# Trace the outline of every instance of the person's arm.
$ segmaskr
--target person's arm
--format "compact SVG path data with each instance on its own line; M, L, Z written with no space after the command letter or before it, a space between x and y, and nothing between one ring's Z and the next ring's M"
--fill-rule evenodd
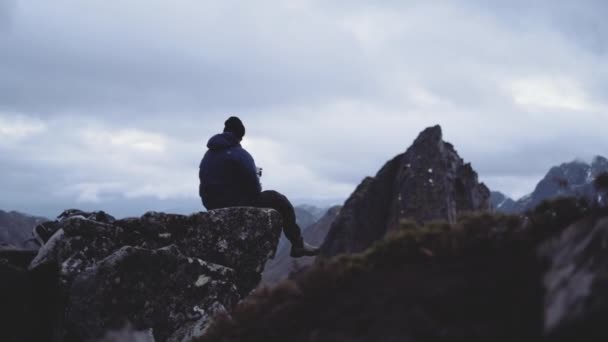
M237 163L238 165L238 173L241 179L241 183L244 191L248 196L255 197L261 192L261 184L259 178L257 174L257 169L254 161L251 155L245 150L241 148L239 152Z

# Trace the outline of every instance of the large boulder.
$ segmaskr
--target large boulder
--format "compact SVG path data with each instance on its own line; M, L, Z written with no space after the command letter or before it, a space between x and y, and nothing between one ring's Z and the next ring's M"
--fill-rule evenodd
M438 220L455 221L460 213L491 210L490 191L483 183L479 183L477 174L470 164L464 162L451 144L443 141L441 126L433 126L422 131L409 149L404 153L397 156L385 164L375 177L366 177L345 203L339 215L333 224L322 247L322 255L331 256L343 253L354 253L363 251L376 241L384 237L386 233L397 229L403 220L412 220L419 222Z
M70 287L66 315L66 341L79 341L94 336L100 336L109 328L119 328L129 321L136 329L150 328L157 341L181 341L186 338L200 335L210 319L210 315L219 309L224 310L233 306L239 301L239 295L234 283L235 273L232 269L198 259L184 256L174 244L166 247L155 250L126 246L118 250L92 267L86 269L77 275Z
M109 329L119 329L128 322L137 330L150 330L156 341L178 341L201 334L213 313L219 310L229 310L258 284L266 261L274 256L281 231L282 222L279 213L270 209L246 208L227 208L188 216L150 212L139 218L115 219L110 216L73 211L64 213L58 220L49 225L58 229L41 249L29 266L31 272L52 267L58 269L59 294L63 302L62 316L57 319L56 340L67 341L79 341L100 337Z

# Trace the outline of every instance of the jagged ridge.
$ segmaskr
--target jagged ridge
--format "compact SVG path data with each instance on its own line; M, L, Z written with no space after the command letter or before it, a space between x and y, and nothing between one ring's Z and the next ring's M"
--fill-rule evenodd
M489 190L483 183L479 184L477 174L469 164L465 164L452 145L442 140L442 131L440 125L428 128L421 132L410 148L404 153L397 156L385 164L375 177L366 177L345 203L343 208L334 223L322 247L322 255L331 256L343 253L361 252L389 232L397 228L401 220L410 219L420 222L442 219L452 222L456 219L459 213L491 209Z

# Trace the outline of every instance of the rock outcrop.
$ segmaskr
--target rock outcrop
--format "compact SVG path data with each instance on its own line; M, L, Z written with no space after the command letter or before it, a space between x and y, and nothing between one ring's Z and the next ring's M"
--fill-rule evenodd
M322 254L328 256L344 253L361 252L390 231L397 229L402 220L409 219L419 222L442 219L453 223L459 213L475 211L486 211L491 209L489 190L483 183L479 184L477 175L470 164L465 164L452 145L442 140L442 131L439 125L424 130L405 153L397 156L383 166L374 178L367 176L345 203L343 209L333 225L322 247Z
M110 327L119 327L128 321L140 330L149 328L157 341L186 341L201 334L211 317L218 311L225 311L235 305L240 298L235 283L236 274L233 269L183 255L175 244L155 250L125 246L78 274L71 283L66 306L65 328L66 334L64 339L68 341L81 341L94 336L101 336Z
M221 311L228 311L258 284L267 259L274 256L282 225L280 215L272 209L242 208L228 208L187 216L150 212L141 217L118 220L104 213L85 213L78 211L67 211L56 221L46 224L44 231L56 230L31 263L28 269L34 273L46 269L57 269L58 293L52 294L61 298L53 326L54 341L82 341L103 336L106 331L119 329L129 322L137 331L148 331L157 341L182 341L200 335L213 315Z

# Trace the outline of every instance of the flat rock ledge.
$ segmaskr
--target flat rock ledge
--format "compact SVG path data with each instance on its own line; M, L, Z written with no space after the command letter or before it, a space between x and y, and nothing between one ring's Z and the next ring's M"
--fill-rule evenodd
M54 341L83 341L102 337L107 331L120 329L129 324L132 329L145 332L156 341L184 341L202 335L212 316L221 311L229 312L237 302L251 292L259 283L266 260L274 257L281 232L282 222L280 215L272 209L240 207L222 209L198 213L189 216L150 212L141 217L118 220L103 212L87 213L76 210L65 211L56 221L46 223L42 229L50 236L29 266L29 271L35 273L51 269L56 270L55 294L59 298L51 333Z

